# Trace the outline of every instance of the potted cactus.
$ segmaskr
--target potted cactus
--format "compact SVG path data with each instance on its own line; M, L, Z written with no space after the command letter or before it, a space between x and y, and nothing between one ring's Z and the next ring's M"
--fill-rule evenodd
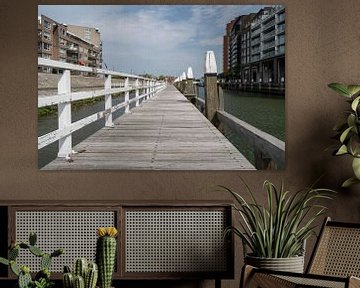
M30 233L29 239L29 243L20 242L20 243L13 242L9 248L8 255L8 259L0 257L0 263L6 265L10 266L11 271L18 277L18 288L48 288L53 286L54 284L50 279L50 266L54 257L57 257L63 254L63 249L58 249L53 252L49 254L44 252L36 246L37 238L36 233ZM20 249L24 249L27 250L34 255L40 258L40 263L41 269L35 276L34 281L32 278L30 273L30 269L27 265L19 266L16 262Z
M117 247L116 237L118 233L117 229L114 227L101 227L97 229L97 237L98 235L96 250L96 259L99 271L99 288L111 288L112 277L114 270L116 254L116 245Z
M97 264L92 262L88 262L86 258L79 258L75 260L73 272L72 273L70 267L66 266L64 267L63 280L63 288L95 288L97 283L98 275L98 269Z

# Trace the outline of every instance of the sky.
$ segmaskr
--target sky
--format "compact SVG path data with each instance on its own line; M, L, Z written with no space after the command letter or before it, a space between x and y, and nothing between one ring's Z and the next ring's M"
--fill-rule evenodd
M204 59L206 51L210 50L214 51L219 73L222 73L222 59L223 39L226 23L240 15L256 12L264 6L258 5L38 5L38 15L45 15L60 23L78 25L96 28L100 30L103 47L103 61L109 69L117 71L135 74L149 73L157 76L162 75L168 75L179 76L191 66L195 77L198 78L204 75Z

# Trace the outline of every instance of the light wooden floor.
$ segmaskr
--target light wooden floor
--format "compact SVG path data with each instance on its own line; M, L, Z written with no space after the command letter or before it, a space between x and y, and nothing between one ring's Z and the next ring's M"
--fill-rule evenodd
M252 165L185 97L171 85L154 97L141 104L141 106L132 109L130 113L125 114L114 121L114 128L105 127L86 139L75 147L75 151L86 150L81 153L72 156L74 161L70 163L63 159L58 158L42 169L59 170L119 169L130 170L250 170L255 169Z

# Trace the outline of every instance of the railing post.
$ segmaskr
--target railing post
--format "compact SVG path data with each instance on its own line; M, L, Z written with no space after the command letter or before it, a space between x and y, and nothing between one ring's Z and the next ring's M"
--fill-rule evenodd
M146 95L145 100L147 100L150 96L150 81L148 80L146 80Z
M204 77L205 91L205 115L211 122L215 121L216 111L220 109L220 99L218 90L217 77L217 67L214 52L212 51L207 51L205 59L205 73Z
M139 80L137 77L135 83L136 88L135 92L136 102L135 106L137 106L135 107L139 106Z
M129 91L126 91L125 94L125 100L124 100L126 104L125 109L125 113L129 113L130 109L129 108ZM129 77L126 77L125 80L125 89L128 89L129 87Z
M196 101L195 96L196 98L195 91L193 81L194 78L193 75L192 67L188 67L188 69L185 82L184 83L184 89L183 93L184 95L191 103L196 104Z
M105 90L106 94L105 95L105 111L107 111L110 113L105 116L105 126L108 127L114 127L111 110L112 104L112 95L110 89L111 91L111 75L108 75L105 82Z
M71 125L71 101L66 101L68 102L58 104L58 126L60 131L67 128ZM58 83L58 95L71 93L71 78L69 70L65 70L60 79ZM59 146L58 157L67 157L72 151L72 136L71 134L59 139Z

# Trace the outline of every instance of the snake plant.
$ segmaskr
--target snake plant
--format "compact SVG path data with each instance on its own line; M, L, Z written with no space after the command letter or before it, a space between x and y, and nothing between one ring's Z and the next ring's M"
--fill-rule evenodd
M267 196L267 201L266 205L260 204L247 184L244 181L245 192L250 197L251 201L246 201L244 197L238 193L224 186L219 186L224 190L229 192L234 198L236 203L232 206L240 215L239 227L232 226L227 228L225 234L232 232L243 240L244 245L248 246L252 252L252 256L270 258L286 258L301 255L303 250L303 245L306 239L310 237L317 225L315 223L319 216L323 215L326 207L318 204L318 200L327 199L331 199L334 191L326 189L305 188L294 193L285 190L283 183L279 189L269 181L265 181L264 186Z
M360 183L360 108L359 104L360 98L360 85L346 85L339 83L332 83L328 85L328 86L339 94L347 98L347 102L349 103L351 107L347 113L347 117L346 122L336 126L334 128L337 134L337 138L340 140L339 146L334 153L336 155L344 155L349 154L352 158L352 167L354 176L346 180L342 185L344 187L348 187L354 184Z

